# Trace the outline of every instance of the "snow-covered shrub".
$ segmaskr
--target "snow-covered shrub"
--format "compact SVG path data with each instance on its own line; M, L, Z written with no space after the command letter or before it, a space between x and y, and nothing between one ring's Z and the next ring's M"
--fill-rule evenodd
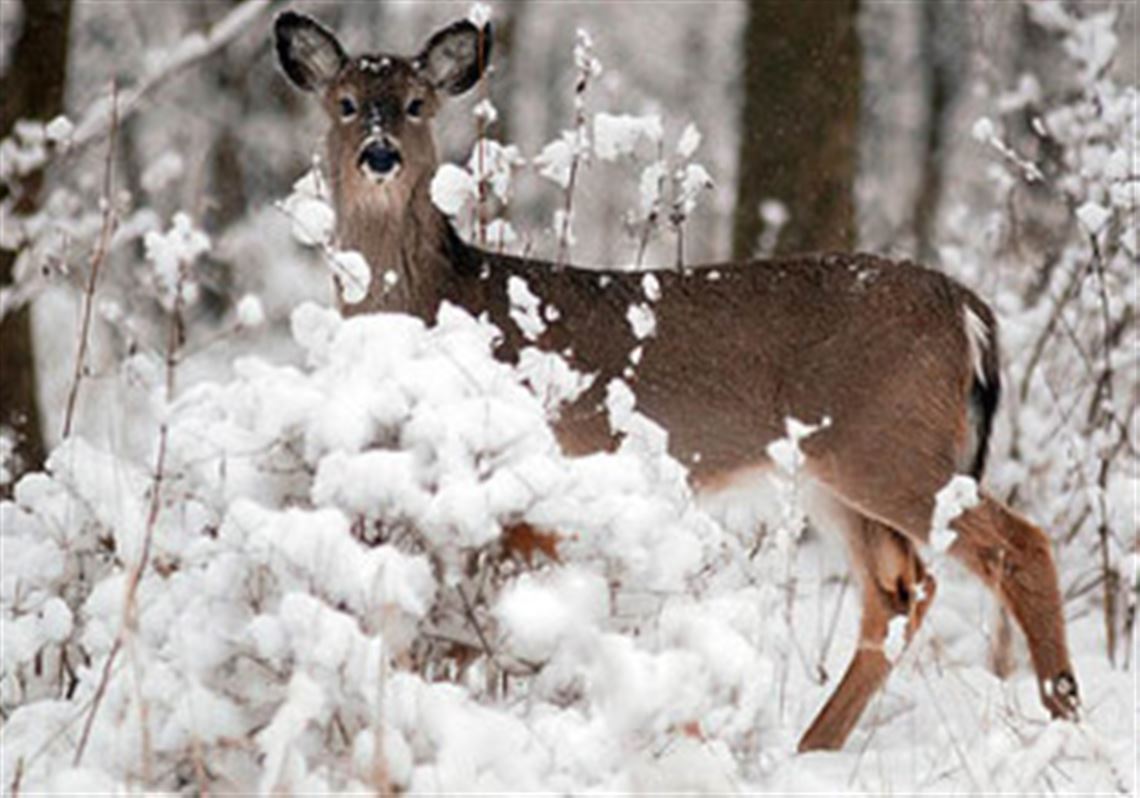
M397 314L343 320L331 310L305 304L293 316L293 335L306 352L304 367L275 366L254 357L238 363L233 381L189 386L166 411L169 452L161 479L77 438L54 451L46 473L26 476L3 511L5 662L2 699L9 719L5 766L21 769L27 789L77 783L140 783L174 789L188 780L267 790L361 789L378 781L415 789L629 786L628 756L693 730L728 743L769 723L751 672L755 627L734 628L700 600L703 574L732 542L697 507L677 474L627 451L571 460L558 453L543 404L512 369L490 357L496 331L456 307L444 306L434 327ZM153 490L162 492L149 560L137 588L137 618L127 618L124 598L146 534L146 508ZM630 601L652 607L659 633L632 635L618 605ZM556 749L569 734L605 757ZM59 770L84 744L77 772ZM734 665L721 660L724 646L736 651ZM754 696L735 709L727 696Z
M1140 489L1137 426L1140 414L1140 327L1137 323L1140 251L1136 221L1140 196L1138 86L1117 83L1109 68L1121 45L1114 30L1122 9L1069 9L1063 3L1050 1L1025 3L1028 19L1043 35L1055 39L1069 62L1064 91L1046 96L1037 75L1020 75L1017 87L996 101L993 115L976 120L972 136L994 156L989 176L996 201L983 236L975 229L957 231L957 241L942 250L949 266L975 284L995 286L992 298L1003 320L1003 349L1006 354L1005 403L1013 409L1008 451L992 458L994 482L1055 534L1063 561L1072 562L1075 590L1094 596L1105 622L1101 649L1120 659L1122 641L1131 640L1136 600L1129 555L1139 547L1137 494ZM1038 258L1023 229L1033 224L1052 224L1045 253Z

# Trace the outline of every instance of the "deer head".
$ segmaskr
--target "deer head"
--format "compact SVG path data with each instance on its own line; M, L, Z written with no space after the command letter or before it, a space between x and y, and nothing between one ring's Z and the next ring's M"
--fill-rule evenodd
M480 29L468 20L460 20L434 33L415 57L404 57L381 53L350 57L332 32L308 16L286 11L277 18L275 29L276 50L282 68L294 86L316 95L330 120L327 154L338 204L385 204L384 199L407 200L416 184L433 176L438 161L430 124L445 96L462 94L478 82L488 63L491 38L490 24Z

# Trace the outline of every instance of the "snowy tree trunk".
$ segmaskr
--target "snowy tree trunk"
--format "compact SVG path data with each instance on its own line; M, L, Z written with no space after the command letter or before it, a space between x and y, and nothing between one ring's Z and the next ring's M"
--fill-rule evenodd
M744 91L732 256L741 259L752 256L763 225L758 206L767 199L779 200L790 215L775 248L784 253L826 249L850 249L855 243L854 181L856 172L861 80L861 48L856 28L859 4L856 0L822 3L750 2L744 34Z
M0 139L7 137L18 120L26 118L47 121L61 113L66 79L68 47L72 6L71 0L42 0L25 4L23 29L15 46L8 70L0 79ZM39 467L45 458L36 387L35 365L29 306L25 305L0 317L0 375L0 424L14 427L19 437L17 456L26 467ZM14 212L22 214L32 212L38 203L44 176L42 171L37 171L16 188ZM14 285L17 252L2 250L0 254L0 288Z

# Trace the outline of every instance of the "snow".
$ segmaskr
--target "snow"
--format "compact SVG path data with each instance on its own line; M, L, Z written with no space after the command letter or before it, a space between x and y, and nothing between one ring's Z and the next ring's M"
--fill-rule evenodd
M902 654L906 646L906 631L908 620L903 614L891 618L888 624L887 634L883 645L884 653L891 662L896 662Z
M467 171L452 164L445 163L440 166L431 182L430 191L433 204L444 213L450 216L458 215L463 209L474 202L478 196L478 185L475 177Z
M257 328L265 322L265 312L260 298L253 294L246 294L239 301L236 308L236 312L239 324L245 328Z
M477 2L472 4L467 13L467 19L477 28L482 29L492 20L492 12L491 8L487 3Z
M142 51L188 19L178 3L140 19L139 35L101 45L88 34L131 13L77 8L73 99L106 91L106 74L82 54L104 45L120 66L139 176L118 174L114 208L126 208L97 294L91 358L80 401L94 419L53 449L44 471L17 477L13 431L0 429L0 473L15 495L0 504L0 615L4 790L34 794L198 792L580 794L1126 794L1135 784L1134 671L1107 661L1099 563L1089 566L1096 523L1110 524L1109 560L1122 576L1120 617L1135 603L1136 457L1117 429L1135 389L1134 329L1106 354L1115 371L1111 424L1088 420L1094 390L1081 340L1100 358L1102 286L1112 323L1125 319L1135 288L1135 89L1112 81L1129 63L1127 13L1040 0L1026 14L1075 70L1040 70L1050 53L983 71L945 139L975 161L949 161L946 198L931 241L944 267L992 301L1003 325L1008 382L1019 385L1044 324L1059 318L1062 345L1048 345L996 433L987 484L993 496L1010 496L1054 539L1084 707L1079 725L1048 721L1019 641L1012 676L1000 681L986 667L994 609L977 581L939 557L953 544L952 518L976 499L976 485L947 486L930 525L939 596L904 657L905 618L892 620L884 649L897 666L843 751L798 756L794 744L835 685L857 643L858 601L839 547L800 533L808 480L751 500L766 513L739 524L711 513L668 452L669 434L639 412L638 369L655 345L639 337L628 353L629 382L574 371L565 356L524 345L512 365L493 357L504 332L450 304L430 324L394 313L343 320L328 302L327 266L355 299L368 268L356 253L338 253L328 181L315 169L283 204L257 219L256 204L291 180L279 170L315 144L313 125L261 104L279 99L262 91L227 131L250 143L243 248L225 247L234 230L186 168L217 139L209 115L166 112L234 98L210 81L171 81L169 102L146 102L158 73L131 85L131 64L186 65L227 31L189 36L146 62ZM625 33L644 34L644 17L600 4L537 14L514 53L521 71L544 79L513 91L510 131L527 149L487 140L440 192L462 236L551 258L566 230L580 238L573 262L632 261L621 235L654 233L641 264L671 265L674 217L703 207L684 232L693 264L723 257L732 192L704 195L710 177L731 184L737 139L730 86L706 78L731 73L743 4L671 8L631 59L620 56ZM48 164L41 214L18 221L4 208L3 246L23 246L18 283L0 294L4 311L37 294L43 411L62 403L49 374L73 367L77 271L100 228L101 146L77 149L107 127L106 99L65 123L21 123L0 147L4 178ZM189 307L173 402L163 400L165 313L149 291L158 269L139 255L144 236L185 257L170 211L196 208L188 239L209 219L214 258L190 260L186 299L223 264L222 302ZM1030 108L1035 136L1051 141L1042 186L1078 223L1057 226L1053 276L1040 286L1033 207L1015 201L1041 144L1009 118ZM620 439L616 451L571 458L561 454L552 425L592 386ZM152 549L131 623L124 618L128 573L138 561L154 477L155 420L168 422L170 438ZM553 306L533 278L510 297L524 334L562 323L576 308ZM660 315L661 276L638 275L616 309L644 333ZM620 121L620 109L663 109L661 127L681 133L674 147L625 121L596 123L594 103ZM812 427L789 420L772 453L778 472L802 469L801 443ZM599 36L578 35L575 75L552 73L551 49L586 18ZM1091 231L1103 257L1104 278L1088 279L1058 317L1054 312L1070 277L1087 273ZM756 250L772 249L789 212L773 199L755 208L767 224ZM469 153L471 118L441 132L441 153ZM428 31L439 10L427 5L394 8L400 24ZM533 163L554 185L521 173L520 162L565 125L573 126ZM115 640L123 641L96 713L93 701ZM481 191L511 220L480 218L473 211ZM1116 451L1105 488L1093 487L1103 453ZM346 32L371 13L363 5L345 10ZM267 4L254 0L231 19L256 20ZM958 145L977 116L982 147ZM594 49L619 54L601 81L598 61ZM977 18L1001 37L1003 22L983 8ZM375 278L391 289L399 277L379 263ZM903 151L919 126L884 141ZM968 58L995 38L966 36ZM89 744L76 764L79 734L91 718ZM689 288L733 276L708 269ZM896 248L909 248L906 222L899 225ZM495 109L470 98L487 125ZM557 207L553 235L538 229ZM127 176L143 190L126 199Z
M58 145L68 143L75 131L75 126L73 122L64 115L59 115L52 119L45 127L45 133L47 140Z
M663 125L660 117L656 115L638 116L624 114L616 115L602 112L594 116L594 152L602 161L612 161L624 156L632 155L636 150L639 142L643 140L654 146L660 143L664 135Z
M545 145L541 152L533 160L534 166L538 169L541 176L553 182L563 189L567 188L569 184L572 165L577 148L577 135L571 131L564 131L561 137Z
M682 212L686 217L692 214L696 206L697 198L703 190L711 190L714 186L713 180L706 169L701 164L689 163L680 173L680 188L679 195L675 200L676 205L681 208Z
M148 192L154 194L162 191L183 175L185 171L185 164L181 155L176 152L168 151L153 160L142 173L139 184Z
M971 129L971 133L974 139L980 143L988 143L996 137L996 132L993 121L984 116L977 119Z
M977 482L971 477L964 475L956 475L935 495L935 505L931 525L930 545L937 554L946 553L958 535L951 527L951 523L965 511L978 505L980 501Z
M1099 203L1092 201L1088 201L1077 208L1075 212L1078 219L1084 228L1092 235L1098 234L1104 227L1111 217L1111 212Z
M337 280L343 301L349 304L358 303L366 297L371 280L371 270L367 261L359 252L351 251L338 251L330 254L330 267Z
M824 568L831 549L803 548L792 624L786 627L782 561L751 560L749 541L725 530L695 504L681 467L667 456L665 432L637 412L635 395L623 381L607 386L610 424L627 435L619 451L578 458L561 456L548 423L559 404L589 383L568 371L536 377L565 363L555 355L525 348L516 368L492 358L497 331L454 306L444 306L434 326L395 313L344 318L311 303L293 313L292 329L304 366L246 358L228 381L191 387L171 410L171 467L152 560L141 582L136 674L147 704L155 772L191 762L191 739L217 779L268 791L349 790L367 782L382 749L391 782L408 790L626 790L642 784L767 791L828 781L827 769L804 776L808 761L790 754L796 738L833 684L818 685L796 664L795 645L816 650L816 608L830 615L838 594L832 581L801 578ZM83 583L68 576L111 529L128 562L151 480L114 455L74 440L53 455L48 472L22 478L14 502L0 505L4 552L5 701L16 703L6 724L5 768L21 757L28 791L131 782L141 734L130 665L112 676L80 770L69 770L75 738L53 731L84 716L121 619L125 566L113 560L93 561ZM883 703L907 708L828 761L865 790L877 783L877 769L858 765L867 745L875 758L937 760L952 733L978 762L973 776L988 786L1039 785L1039 765L1007 766L1024 749L1047 761L1116 763L1084 766L1092 773L1130 773L1126 746L1021 720L1024 745L971 694L1032 709L1033 680L1026 672L1005 686L984 671L969 622L978 591L957 586L952 574L943 579L924 635L936 636L955 678L936 676L922 637L893 676ZM79 638L93 659L70 701L19 692L35 684L34 659ZM521 522L553 535L559 560L503 569L503 529ZM1126 689L1129 674L1097 671L1088 656L1078 662L1092 707L1105 691ZM851 606L826 669L837 674L856 630ZM898 789L937 790L946 782L924 778L902 769ZM470 601L496 657L485 658L459 591ZM464 666L433 639L462 641L475 658ZM788 441L804 440L816 427L788 420ZM937 716L926 685L932 681L947 695ZM967 489L957 482L943 504L961 505ZM1118 729L1104 712L1093 710L1095 729ZM942 762L951 782L969 781L959 766ZM515 295L535 310L538 298L516 284ZM896 622L887 638L891 650L906 633ZM481 588L472 567L498 574ZM914 723L940 731L916 742ZM489 676L512 668L508 688ZM192 507L173 503L185 494L197 497ZM404 664L423 656L426 672Z
M688 159L692 157L701 144L702 138L700 131L694 123L689 123L683 131L676 148L677 154L681 159Z
M667 168L663 162L655 161L642 170L639 183L639 207L642 218L647 218L658 210L661 200L664 182L667 176Z
M292 222L293 237L304 246L326 246L330 244L335 228L335 212L330 204L323 180L318 170L314 168L295 183L291 195L280 205Z
M656 276L651 273L646 273L642 279L642 290L645 297L650 303L654 303L660 300L661 296L661 289L660 282Z
M518 242L519 236L510 222L502 219L494 219L486 225L486 239L490 247L496 251L509 251L512 246Z
M170 230L166 233L150 232L144 238L147 258L154 268L154 277L161 301L168 311L174 308L177 296L181 293L183 302L192 302L195 295L190 269L198 258L210 250L211 244L209 237L203 232L195 228L189 216L184 213L176 213L172 221Z
M531 341L537 340L547 328L541 313L541 300L531 290L526 280L518 275L511 275L507 282L508 298L510 305L509 312L511 319L527 339Z
M825 417L817 424L808 424L788 416L785 420L785 437L769 443L767 447L767 454L778 467L786 474L794 477L800 473L806 459L800 448L800 442L822 429L828 428L831 423L829 418Z
M493 139L480 139L475 145L467 165L467 170L474 179L476 184L485 183L497 198L505 203L509 201L513 171L525 163L516 146L504 146ZM453 183L449 188L441 185L440 192L447 194L458 194L465 203L472 198L465 196L470 187L458 176L450 175L444 179ZM455 207L456 197L440 197L446 207ZM448 212L443 205L436 201L437 207ZM446 165L437 172L437 177L446 169ZM433 180L433 201L435 197Z
M636 339L640 341L655 335L656 331L656 317L650 305L646 303L632 303L627 309L626 318Z
M485 98L476 103L471 112L475 118L482 121L483 124L489 126L495 124L499 117L498 111L489 98Z

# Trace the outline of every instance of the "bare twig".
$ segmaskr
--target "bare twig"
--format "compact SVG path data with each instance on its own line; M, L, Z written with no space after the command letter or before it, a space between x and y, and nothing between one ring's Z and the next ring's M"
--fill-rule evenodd
M227 46L236 39L265 13L275 6L281 4L284 0L245 0L204 33L186 37L160 60L160 65L125 91L118 113L120 124L137 110L147 96L174 77L201 62ZM97 102L89 107L77 126L70 150L75 152L103 136L112 126L112 114L105 103Z
M557 256L555 263L556 268L560 268L566 264L569 252L574 193L583 152L588 141L586 132L587 122L585 107L585 96L596 65L588 38L583 38L585 33L580 31L575 50L578 69L578 76L575 85L575 138L568 179L564 195L562 224L558 234L559 238Z
M95 718L110 680L110 675L118 654L121 648L122 639L120 635L115 640L104 664L80 737L73 759L73 766L78 767L81 763Z
M1105 497L1112 456L1109 452L1101 450L1099 454L1100 464L1098 469L1096 499L1098 505L1097 520L1098 545L1104 582L1104 616L1107 652L1110 663L1115 663L1117 638L1116 631L1116 610L1119 575L1112 563L1109 548L1111 533L1108 522L1108 510ZM1095 235L1089 235L1092 252L1092 266L1096 275L1103 329L1102 362L1102 372L1090 401L1089 419L1094 420L1107 417L1111 423L1114 412L1113 382L1114 376L1111 354L1111 341L1112 327L1103 260Z
M84 372L91 320L98 277L109 250L110 240L117 223L113 193L114 189L114 158L118 128L118 89L113 81L111 89L111 110L110 129L104 171L102 194L102 223L98 241L91 258L88 280L84 294L78 346L73 377L67 398L62 436L64 440L71 434L76 404Z
M158 446L149 494L149 500L141 550L139 556L128 574L122 624L119 633L104 665L96 691L73 761L76 767L81 762L91 729L110 679L112 667L128 635L136 631L138 621L137 594L141 580L149 561L153 538L162 505L161 496L164 482L169 428L168 422L164 417L159 428ZM179 348L182 340L183 289L185 278L185 265L181 263L175 288L175 302L169 318L165 367L165 405L168 409L173 397ZM148 767L151 747L145 702L139 699L139 708L143 750L144 773Z
M478 243L480 247L487 247L487 196L488 190L485 167L485 151L486 121L482 113L476 113L476 131L477 167L479 178L477 188L478 193L477 204L477 227ZM483 102L489 103L489 84L485 70L484 59L486 51L486 43L484 42L485 28L480 28L478 35L477 56L479 74L483 77L480 81L480 91Z

